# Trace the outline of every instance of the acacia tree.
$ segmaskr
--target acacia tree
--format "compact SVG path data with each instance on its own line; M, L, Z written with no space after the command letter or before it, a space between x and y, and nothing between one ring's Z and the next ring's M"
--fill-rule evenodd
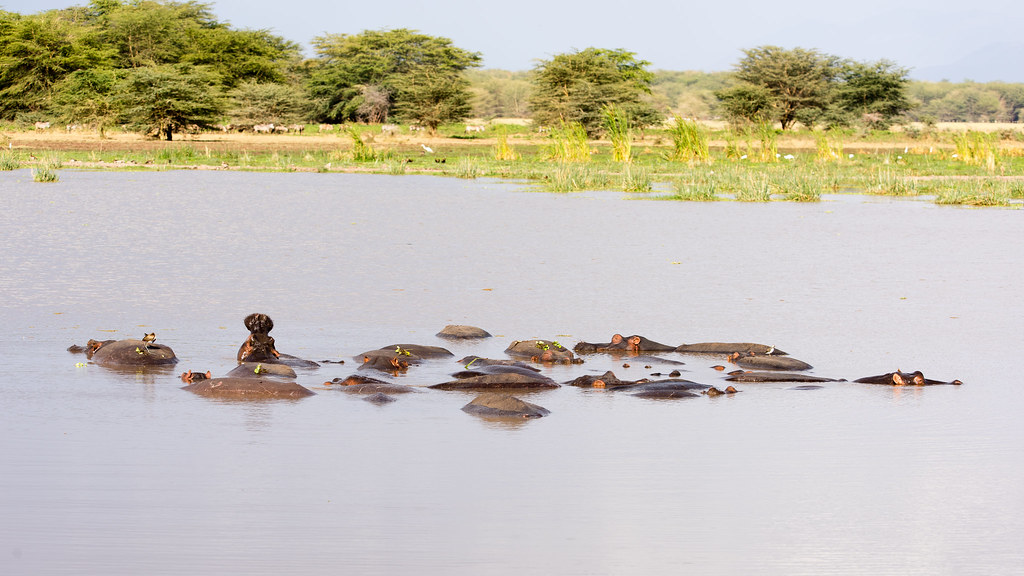
M70 74L77 70L109 67L113 52L103 45L97 31L93 27L80 25L68 19L59 11L49 11L25 17L10 12L0 12L0 117L11 119L22 113L45 115L53 97L55 88Z
M540 124L580 122L591 137L602 128L602 110L609 106L619 107L630 118L631 126L643 126L659 122L663 116L644 98L649 95L653 74L646 69L650 62L636 59L635 54L629 51L588 48L581 51L556 55L550 60L542 61L534 68L532 77L533 91L530 102L533 119Z
M141 67L130 71L125 79L118 83L115 99L121 111L122 120L134 128L156 133L158 137L162 136L168 141L172 140L173 133L187 126L210 127L223 113L224 105L216 84L216 76L198 67L162 65Z
M384 31L365 31L359 35L330 34L314 38L313 43L317 56L312 66L309 89L315 103L317 120L324 121L369 120L368 113L383 121L392 113L434 127L439 123L461 120L469 113L469 108L462 103L469 101L468 83L463 78L463 71L480 65L481 55L453 46L450 39L425 35L408 28ZM382 114L381 105L384 94L388 102L386 114Z
M766 46L743 51L745 55L736 66L734 76L739 84L715 93L730 118L755 122L778 121L785 130L798 121L807 125L823 122L830 124L849 124L853 118L876 124L887 124L912 106L906 95L907 71L886 60L870 63L861 63L801 48L788 50L775 46Z

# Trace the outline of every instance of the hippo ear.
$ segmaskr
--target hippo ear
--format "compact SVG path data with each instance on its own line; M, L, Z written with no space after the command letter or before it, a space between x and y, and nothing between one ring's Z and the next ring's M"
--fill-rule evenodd
M618 344L622 342L623 338L624 337L620 334L617 333L612 336L611 340L611 344Z
M899 371L892 373L892 380L894 385L902 386L906 384L905 380L902 377Z

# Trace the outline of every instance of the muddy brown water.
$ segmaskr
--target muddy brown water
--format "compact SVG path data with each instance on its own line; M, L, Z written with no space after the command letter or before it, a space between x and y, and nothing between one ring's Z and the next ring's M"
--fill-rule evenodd
M1015 363L1024 344L1021 211L940 207L926 201L835 194L816 204L687 203L631 200L616 192L548 195L518 183L408 176L170 172L148 173L61 171L59 184L33 184L28 170L0 173L0 310L3 320L0 393L0 574L522 574L1009 574L1024 566L1024 425L1024 384ZM734 396L654 402L617 392L565 388L522 396L552 411L546 418L518 422L483 420L460 411L473 394L428 390L379 407L321 383L356 372L352 355L394 343L442 345L455 353L499 357L513 340L606 341L615 332L640 334L659 342L752 341L775 345L814 366L812 374L849 379L903 369L964 385L902 389L839 381L817 390L791 390L793 384L743 384ZM298 382L318 393L302 400L249 402L210 399L183 392L177 375L188 369L226 374L246 333L241 318L257 310L271 315L279 350L307 358L347 360L298 373ZM138 338L150 331L182 359L173 370L113 371L64 350L92 338ZM597 354L581 365L546 367L544 373L559 381L611 369L622 379L671 370ZM719 358L667 354L685 362L683 378L720 386ZM432 360L396 380L422 388L445 380L458 364ZM449 323L478 325L496 336L478 343L449 343L433 335Z

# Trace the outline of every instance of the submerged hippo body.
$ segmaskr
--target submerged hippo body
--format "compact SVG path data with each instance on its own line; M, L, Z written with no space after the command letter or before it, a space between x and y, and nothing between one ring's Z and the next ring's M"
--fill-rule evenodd
M475 374L471 372L461 374L471 374L454 380L433 385L429 388L441 390L492 390L503 389L526 390L543 390L559 388L559 384L549 378L538 373L502 372L487 374Z
M813 367L809 364L787 355L757 355L734 353L729 356L729 360L744 369L761 370L772 370L795 371L809 370Z
M795 373L762 371L742 371L730 375L724 379L728 381L752 383L777 382L809 382L813 383L830 382L835 382L838 380L812 375Z
M336 378L323 384L328 385L341 385L341 390L347 393L358 394L375 394L380 393L389 395L394 394L416 393L420 391L414 387L392 382L382 380L357 374L344 378Z
M179 362L172 349L165 345L145 342L141 340L126 339L115 341L109 341L98 344L88 356L96 364L107 367L133 367L156 366L170 366Z
M469 403L463 406L462 410L468 413L480 416L495 418L539 418L550 414L549 410L535 404L529 403L510 395L493 393L486 393L478 396Z
M632 353L651 352L673 352L677 347L659 343L642 336L636 335L625 337L616 332L608 343L596 343L580 342L574 347L574 351L580 354L603 352L613 353L618 352Z
M471 355L463 358L457 362L464 366L466 370L474 370L480 367L497 365L502 366L514 366L526 369L540 373L540 369L521 361L509 359L492 359Z
M754 343L736 343L714 342L703 342L705 343L683 344L675 348L676 352L688 354L720 354L729 355L734 353L747 354L751 353L762 355L786 355L786 353L772 346Z
M861 383L901 386L953 385L962 385L961 380L945 381L925 379L921 371L915 371L911 373L904 372L897 370L896 372L888 373L882 375L865 377L854 380L854 382Z
M291 379L296 378L296 372L289 366L285 364L273 363L243 362L227 373L227 377L251 378L272 377Z
M556 341L537 339L536 340L514 341L504 352L510 356L541 363L563 363L568 364L579 363L573 353Z
M649 381L645 379L635 381L621 380L612 371L607 371L603 374L599 375L584 375L564 383L567 385L584 388L614 389L619 388L630 388Z
M211 397L242 399L299 398L314 395L313 392L295 382L269 378L251 378L220 377L216 378L199 380L181 388L202 396Z
M442 338L457 340L466 339L480 339L493 337L490 333L478 327L462 325L448 325L435 335Z

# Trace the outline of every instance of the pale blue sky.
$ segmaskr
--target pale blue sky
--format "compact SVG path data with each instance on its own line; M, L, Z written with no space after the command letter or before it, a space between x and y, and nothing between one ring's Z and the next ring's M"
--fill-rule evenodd
M558 53L591 47L628 49L652 64L651 69L726 71L742 57L742 49L771 44L788 48L801 47L862 61L887 58L910 70L914 79L1024 82L1024 9L1018 0L909 0L905 1L881 0L789 0L672 2L664 0L590 0L584 3L531 0L489 3L478 0L383 0L378 2L323 0L216 0L209 2L216 16L238 28L266 29L304 45L317 35L404 27L452 39L456 46L483 54L484 67L523 71ZM0 0L3 9L23 13L86 4L87 0Z

